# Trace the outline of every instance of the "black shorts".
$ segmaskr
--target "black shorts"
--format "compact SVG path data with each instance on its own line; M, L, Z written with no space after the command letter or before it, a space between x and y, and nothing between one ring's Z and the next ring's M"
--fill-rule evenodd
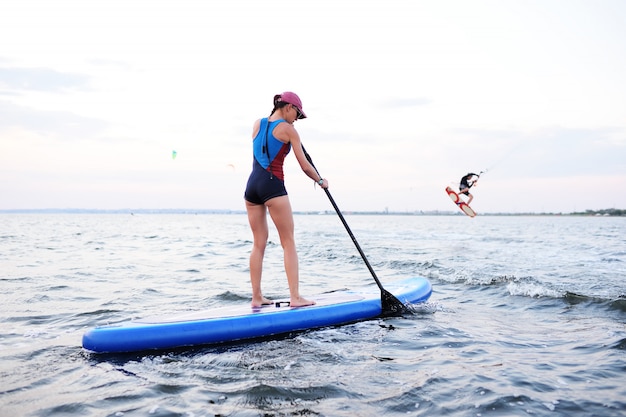
M254 163L252 172L249 177L244 195L245 200L254 204L263 204L273 198L281 196L288 195L284 182L266 170L255 160Z

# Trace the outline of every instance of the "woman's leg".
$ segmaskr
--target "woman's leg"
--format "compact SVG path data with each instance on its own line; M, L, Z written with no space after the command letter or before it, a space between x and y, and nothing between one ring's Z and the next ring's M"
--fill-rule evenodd
M252 307L259 307L264 304L271 304L271 301L262 295L261 286L262 269L264 254L268 238L268 226L266 216L266 208L264 205L252 204L246 200L246 206L249 222L253 235L253 246L251 251L249 264L250 272L250 279L252 287Z
M290 302L291 306L302 306L315 304L315 302L301 297L299 293L299 267L294 235L294 224L292 211L288 196L281 196L269 200L266 204L269 210L270 215L277 229L284 252L284 265L288 281L290 292Z

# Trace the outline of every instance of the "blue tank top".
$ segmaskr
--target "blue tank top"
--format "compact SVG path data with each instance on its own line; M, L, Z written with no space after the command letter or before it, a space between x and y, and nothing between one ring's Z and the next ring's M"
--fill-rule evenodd
M273 130L279 123L284 122L284 118L268 123L268 118L261 119L259 131L253 141L253 153L256 160L263 168L284 182L283 164L286 156L290 151L291 147L290 143L285 143L277 139L273 135Z

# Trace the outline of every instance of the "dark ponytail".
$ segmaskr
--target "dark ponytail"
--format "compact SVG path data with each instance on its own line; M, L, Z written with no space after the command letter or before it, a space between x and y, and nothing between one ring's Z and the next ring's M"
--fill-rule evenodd
M270 112L270 116L274 114L276 110L277 110L284 107L289 104L289 103L281 101L281 94L277 94L276 96L275 94L273 101L274 107L271 113Z

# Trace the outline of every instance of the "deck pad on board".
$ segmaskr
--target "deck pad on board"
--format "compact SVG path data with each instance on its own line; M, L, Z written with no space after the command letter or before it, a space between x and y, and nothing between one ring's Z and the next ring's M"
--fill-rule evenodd
M318 295L314 298L316 305L297 307L292 307L285 304L290 300L284 299L280 300L276 300L271 304L260 307L251 307L250 304L240 305L233 305L186 313L183 313L171 316L157 316L134 320L135 323L151 324L170 323L193 321L241 316L253 314L260 314L289 310L310 308L363 300L363 296L356 294L342 293L331 293Z

